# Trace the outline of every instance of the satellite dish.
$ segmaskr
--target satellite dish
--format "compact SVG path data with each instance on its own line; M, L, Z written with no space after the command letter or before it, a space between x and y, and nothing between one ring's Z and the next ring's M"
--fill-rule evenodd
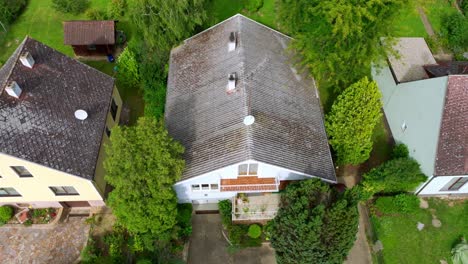
M85 120L88 116L87 112L85 110L79 109L77 110L76 110L74 114L76 119L81 120Z
M243 121L243 123L247 126L252 125L255 121L255 120L254 116L250 115L249 115L245 117Z

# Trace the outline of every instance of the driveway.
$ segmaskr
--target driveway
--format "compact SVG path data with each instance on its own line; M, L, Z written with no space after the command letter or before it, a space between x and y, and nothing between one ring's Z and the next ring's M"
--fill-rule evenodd
M193 232L191 238L188 256L188 264L217 264L221 263L232 264L274 264L276 263L273 250L268 246L263 246L259 248L251 248L240 250L233 254L229 254L227 250L228 244L221 233L222 227L220 215L216 214L201 214L197 215L194 215L192 220Z
M84 223L84 218L69 218L68 223L59 223L51 228L13 227L15 228L5 227L0 228L0 263L5 264L18 264L27 263L40 264L44 263L51 264L65 264L74 263L79 256L80 252L88 238L89 230L89 225Z

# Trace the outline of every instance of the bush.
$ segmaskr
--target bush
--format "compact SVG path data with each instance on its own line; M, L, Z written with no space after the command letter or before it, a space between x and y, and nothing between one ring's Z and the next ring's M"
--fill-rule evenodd
M122 17L125 15L125 11L127 8L127 4L126 0L113 0L109 3L108 8L108 16L113 19L117 19Z
M149 259L138 259L136 263L137 264L152 264L152 261Z
M192 220L192 204L188 203L184 203L186 204L178 204L177 207L177 212L178 210L176 221L177 219L177 224L180 228L179 234L179 237L188 237L191 235L192 231L191 218Z
M36 218L39 217L45 217L48 213L48 209L36 209L32 210L32 217Z
M80 256L81 258L81 262L84 263L95 263L99 255L99 251L93 238L91 237L89 237L86 245L81 252Z
M5 23L3 24L11 23L19 16L21 12L27 4L27 0L0 0L0 22Z
M122 252L122 247L124 243L125 240L123 232L119 230L104 236L104 241L109 247L109 255L114 261L119 262L122 258L123 257Z
M23 224L23 225L29 227L30 225L31 227L33 223L31 219L27 219Z
M91 20L106 20L107 18L107 14L99 9L92 8L86 11L86 16Z
M76 15L82 13L87 9L89 5L89 1L87 0L52 0L52 7L56 10L63 13L71 13Z
M419 207L420 202L418 197L414 195L410 194L401 194L396 196L395 196L394 200L395 206L399 208L400 211L408 213L417 210Z
M259 10L263 5L263 0L245 0L244 2L244 6L247 10L251 12L255 12Z
M396 145L395 145L392 151L391 159L404 158L409 158L409 152L408 147L404 144L400 143Z
M9 206L0 206L0 225L2 225L9 221L13 216L14 212L13 208Z
M248 231L248 236L251 238L259 238L261 236L262 232L262 230L260 226L256 224L252 224L254 225L250 225Z
M221 215L223 225L226 227L230 226L232 223L232 205L230 200L223 200L218 203L219 210Z
M386 196L382 197L379 197L375 202L375 206L378 210L380 212L384 214L387 214L398 213L398 208L395 204L394 201L394 197L390 196Z
M241 225L232 225L228 227L229 237L230 240L232 244L236 245L240 245L242 241L243 236L246 234L246 230L243 227L245 226Z
M119 86L138 87L140 81L140 77L138 64L135 53L132 47L133 43L129 43L129 44L117 58L118 72L117 78Z
M450 49L456 53L463 52L468 48L468 18L457 12L449 14L443 14L441 18L441 34L447 39L447 43Z

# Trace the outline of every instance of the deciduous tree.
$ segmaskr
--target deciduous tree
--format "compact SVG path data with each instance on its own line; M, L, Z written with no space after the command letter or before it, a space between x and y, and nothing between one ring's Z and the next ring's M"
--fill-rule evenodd
M382 115L380 110L382 106L380 99L381 95L374 80L371 82L365 77L344 90L332 106L330 113L326 117L326 122L325 124L327 132L330 138L329 142L335 151L337 156L337 162L340 164L359 164L365 161L369 158L373 143L372 136L374 129Z
M173 185L181 176L184 166L184 161L181 157L184 150L182 145L170 137L162 122L153 118L143 117L138 120L136 126L130 127L116 127L112 132L110 145L106 146L107 159L104 164L106 171L105 180L114 187L108 198L108 203L119 222L129 231L133 233L150 233L154 238L165 239L176 223L177 209L177 202L176 195L173 189Z

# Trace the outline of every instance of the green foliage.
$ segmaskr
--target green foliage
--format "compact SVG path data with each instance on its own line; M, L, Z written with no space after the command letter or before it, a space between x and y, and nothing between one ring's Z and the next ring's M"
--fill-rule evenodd
M152 264L153 262L149 259L138 259L136 263L137 264Z
M77 15L78 14L82 13L87 9L89 5L89 1L87 0L52 0L52 5L54 9L60 12L65 13L69 13Z
M465 16L467 16L468 14L468 1L466 0L461 0L460 3L460 7L462 10Z
M148 82L144 82L148 85L145 85L144 94L145 107L144 111L146 116L151 116L157 118L163 117L164 113L166 94L166 85L165 80L156 80L151 88Z
M107 14L101 10L99 9L93 8L86 10L86 16L91 20L107 20Z
M409 152L408 147L404 144L400 143L396 145L395 145L392 151L391 159L405 158L409 158Z
M230 200L223 200L218 203L218 206L222 220L223 226L227 227L228 226L232 224L232 204Z
M144 242L142 236L138 234L135 234L130 237L129 249L134 253L143 252L145 248L144 246Z
M42 209L36 209L32 210L32 217L34 218L41 217L45 217L48 213L48 209L46 208Z
M317 179L312 179L290 184L282 194L280 208L277 215L271 224L271 242L276 252L276 257L278 264L287 263L342 263L353 244L356 237L358 222L358 213L356 203L352 200L348 200L351 195L337 193L327 184Z
M399 11L408 8L409 0L377 0L361 1L339 0L279 0L277 8L278 12L278 18L281 28L294 37L292 46L301 61L300 65L308 68L320 84L324 81L334 84L336 89L340 90L359 80L363 76L369 76L371 63L385 59L385 50L389 49L389 45L381 44L381 37L387 37L392 36L393 26L398 18Z
M399 209L403 212L411 212L415 210L420 207L419 206L420 202L418 197L412 194L400 194L395 196L394 201L394 202Z
M449 48L455 52L458 53L466 51L468 48L468 18L457 12L447 14L443 14L441 18L441 34L447 39Z
M139 67L136 58L136 56L132 49L132 44L129 44L123 51L119 56L117 60L118 70L117 81L118 79L118 85L120 86L137 87L140 81Z
M9 221L13 216L14 212L13 208L9 206L0 206L0 225L2 225Z
M125 241L124 232L115 231L111 233L104 236L104 242L108 245L109 249L109 255L112 259L113 261L117 263L121 262L121 260L123 260L122 248L124 244Z
M168 234L176 224L177 210L177 199L172 186L181 176L185 164L182 156L184 149L182 145L170 137L162 122L149 117L141 117L136 125L131 127L117 127L112 130L112 135L110 139L110 145L106 146L107 158L103 164L106 171L105 180L114 187L108 198L108 203L120 223L131 233L145 233L149 232L155 237L166 240Z
M113 19L123 18L128 7L127 2L126 0L112 0L108 5L108 16Z
M95 240L91 237L89 237L86 245L83 249L80 254L82 264L83 263L96 263L96 261L98 258L100 254L99 249L97 248Z
M424 182L427 178L420 170L420 165L413 158L398 158L386 162L380 166L371 170L369 173L364 174L362 183L364 190L374 194L377 193L396 193L413 191L420 183Z
M166 1L168 0L135 0L131 7L131 18L133 23L136 27L144 40L150 51L158 51L169 52L172 47L191 35L196 26L201 26L206 17L206 13L204 9L205 0Z
M330 112L326 117L326 122L325 124L327 132L330 138L329 142L335 151L337 156L337 163L342 164L351 164L356 165L365 161L369 158L372 147L372 137L375 126L377 125L382 115L380 111L382 104L380 99L381 95L374 80L370 83L366 76L364 78L350 86L339 96L333 105Z
M0 22L4 24L8 24L13 22L20 14L23 9L26 5L27 4L27 0L0 0ZM3 32L3 28L1 28L2 30Z
M262 230L260 226L256 224L252 224L254 225L250 225L248 231L248 236L252 238L259 238L261 236L262 232Z
M183 204L178 204L177 206L177 210L178 214L177 215L177 224L180 228L179 235L179 237L184 237L182 238L188 237L191 235L192 231L191 218L192 220L192 211L193 211L191 203L187 203Z
M251 12L255 12L259 10L263 5L263 0L244 0L244 6L247 10Z
M30 225L31 227L33 223L31 219L27 219L24 223L23 221L23 225L29 227Z

